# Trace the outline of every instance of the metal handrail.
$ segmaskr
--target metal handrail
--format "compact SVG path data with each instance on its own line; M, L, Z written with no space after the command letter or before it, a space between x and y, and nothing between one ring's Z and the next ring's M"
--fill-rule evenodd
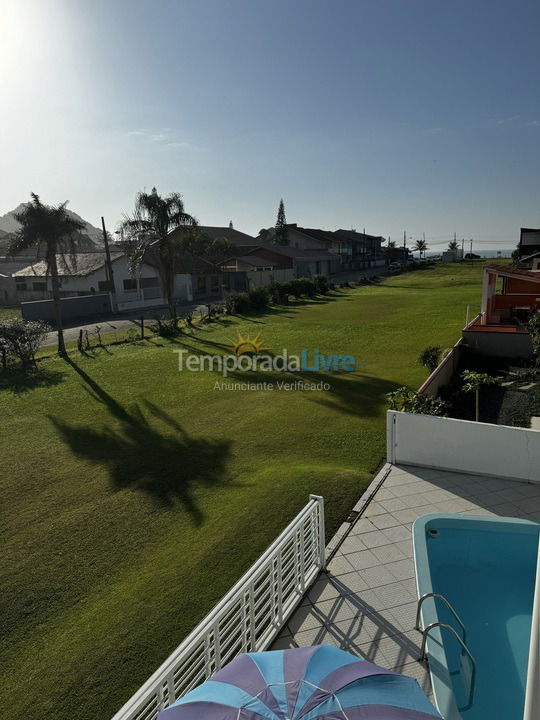
M455 629L455 628L447 623L435 622L427 626L422 632L423 637L422 641L421 650L420 662L423 662L426 658L426 648L427 638L431 630L436 627L446 628L451 631L458 641L461 647L468 656L471 662L472 666L471 683L469 693L469 700L467 706L458 709L462 710L467 709L472 705L476 668L476 662L467 646Z
M421 610L423 602L430 597L442 599L459 624L463 632L463 642L466 642L466 629L464 624L455 610L446 597L439 593L431 592L425 594L419 599L417 609L415 629L422 632L420 621L421 619Z

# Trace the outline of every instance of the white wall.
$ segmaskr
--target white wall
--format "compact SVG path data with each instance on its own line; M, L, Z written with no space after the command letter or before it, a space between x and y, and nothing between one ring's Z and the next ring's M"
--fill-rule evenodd
M468 473L486 475L540 483L540 431L454 419L393 411L387 411L387 456L389 463L410 464Z
M295 277L294 270L291 268L285 269L277 269L270 271L255 271L247 272L246 276L249 281L250 287L258 285L267 287L273 280L276 282L286 282L293 279Z

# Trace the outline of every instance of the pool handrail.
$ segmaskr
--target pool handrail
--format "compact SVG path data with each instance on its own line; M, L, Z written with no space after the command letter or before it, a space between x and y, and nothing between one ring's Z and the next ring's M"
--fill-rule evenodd
M469 700L467 706L459 708L460 711L471 707L473 698L476 669L476 661L465 643L452 625L438 621L430 624L422 632L423 639L422 637L421 654L419 659L422 663L426 658L426 648L427 638L431 630L436 627L444 628L450 630L459 642L461 647L468 656L471 662L472 668L471 680L469 692Z
M525 691L524 714L523 716L524 720L537 720L540 715L540 543L539 541L537 560L535 586L533 605L531 628L526 684Z
M415 629L423 633L421 626L421 609L424 601L430 597L442 599L459 624L463 632L463 642L466 643L466 628L463 622L447 598L440 593L430 592L421 596L418 601L416 619Z

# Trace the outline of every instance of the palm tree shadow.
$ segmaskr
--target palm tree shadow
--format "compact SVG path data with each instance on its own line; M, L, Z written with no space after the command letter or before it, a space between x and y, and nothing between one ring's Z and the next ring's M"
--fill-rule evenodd
M205 517L197 504L196 495L199 487L210 487L231 482L225 475L232 441L192 437L168 413L149 402L137 403L128 408L124 407L69 358L68 362L84 381L86 390L94 401L106 406L109 412L119 423L119 429L107 428L98 430L91 427L70 425L61 419L49 416L52 423L64 441L76 455L98 465L107 466L114 489L132 488L146 493L161 506L181 505L196 525L200 525Z

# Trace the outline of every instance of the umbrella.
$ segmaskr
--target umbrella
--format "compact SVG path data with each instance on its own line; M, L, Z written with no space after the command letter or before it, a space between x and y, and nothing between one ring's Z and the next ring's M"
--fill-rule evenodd
M275 651L241 654L205 682L159 713L158 720L327 720L432 720L441 717L424 694L415 680L383 668L330 645Z

